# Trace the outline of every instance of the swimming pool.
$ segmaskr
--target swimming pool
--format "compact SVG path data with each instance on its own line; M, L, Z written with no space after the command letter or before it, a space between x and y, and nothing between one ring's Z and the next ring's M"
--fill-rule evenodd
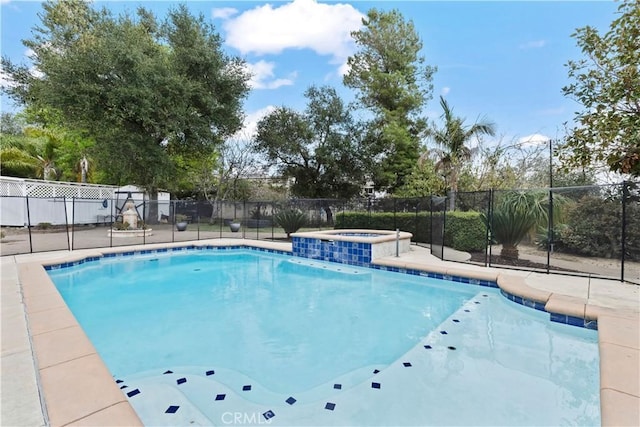
M599 424L597 335L592 331L549 322L544 314L511 304L494 289L239 249L230 251L193 251L177 254L152 254L104 259L49 272L63 297L146 424L225 424L239 413L248 420L288 424L476 424Z

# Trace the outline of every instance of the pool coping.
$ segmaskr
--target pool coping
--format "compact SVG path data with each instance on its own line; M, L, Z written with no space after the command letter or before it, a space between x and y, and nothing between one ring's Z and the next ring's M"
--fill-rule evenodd
M367 243L374 244L395 241L397 237L397 232L388 230L346 229L331 229L333 230L312 231L291 233L291 237L305 238L310 239L316 239L326 241L345 241L357 243ZM413 236L410 232L400 231L399 236L400 240L404 240L411 239ZM340 233L375 234L380 234L377 236L341 235Z
M143 425L99 355L66 305L47 273L45 267L107 256L212 247L253 248L270 252L288 253L292 251L270 242L245 240L237 242L211 240L113 248L80 251L37 261L18 263L18 280L22 290L28 330L46 422L54 426L77 425ZM428 265L405 261L400 258L386 258L373 261L371 267L401 272L418 271L439 275L444 278L453 277L496 283L503 295L512 301L533 309L543 309L550 313L550 320L573 324L577 318L584 321L583 327L588 327L586 322L597 321L600 364L601 425L638 425L640 421L640 319L638 311L607 308L591 304L584 299L541 290L529 285L523 277L502 272L456 268L445 265Z

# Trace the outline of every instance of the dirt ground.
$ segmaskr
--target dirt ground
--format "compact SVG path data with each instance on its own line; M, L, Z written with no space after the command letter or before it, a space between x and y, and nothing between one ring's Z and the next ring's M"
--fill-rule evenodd
M550 265L560 271L572 272L617 278L621 276L622 263L620 259L614 259L583 256L558 252L553 252L549 258ZM537 246L523 244L518 245L519 257L523 262L521 266L528 268L537 268L533 265L538 263L538 268L542 268L546 269L547 259L547 252L539 249ZM634 282L640 284L640 262L626 260L624 264L625 278ZM491 249L491 255L499 257L501 249L501 245L493 245ZM518 265L517 263L507 265Z

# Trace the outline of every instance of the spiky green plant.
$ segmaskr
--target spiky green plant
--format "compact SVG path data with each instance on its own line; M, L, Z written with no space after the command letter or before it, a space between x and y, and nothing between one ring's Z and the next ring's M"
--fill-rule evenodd
M304 213L296 209L286 209L281 211L280 211L274 215L274 219L277 224L284 229L285 233L287 234L287 238L290 238L290 234L296 232L305 225L306 221L306 217Z
M490 222L484 217L491 231L492 238L498 243L502 245L501 256L505 258L518 259L519 253L517 246L534 228L548 223L549 200L547 192L539 191L511 191L502 195L494 208ZM560 209L566 202L564 198L558 195L554 195L554 219L558 219L560 215Z

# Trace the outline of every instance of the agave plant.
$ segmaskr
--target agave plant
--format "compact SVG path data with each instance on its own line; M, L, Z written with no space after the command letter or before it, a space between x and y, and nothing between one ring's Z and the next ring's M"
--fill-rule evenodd
M518 259L519 253L517 246L530 232L538 226L548 224L548 193L540 191L528 192L512 191L504 194L494 208L491 221L485 220L492 233L492 238L498 243L502 245L501 256L505 258ZM562 196L554 195L554 219L559 218L560 208L566 201Z
M295 232L305 225L306 221L306 217L304 213L296 209L286 209L281 211L280 211L274 215L274 219L277 224L284 229L285 233L287 234L287 238L290 238L290 234Z

